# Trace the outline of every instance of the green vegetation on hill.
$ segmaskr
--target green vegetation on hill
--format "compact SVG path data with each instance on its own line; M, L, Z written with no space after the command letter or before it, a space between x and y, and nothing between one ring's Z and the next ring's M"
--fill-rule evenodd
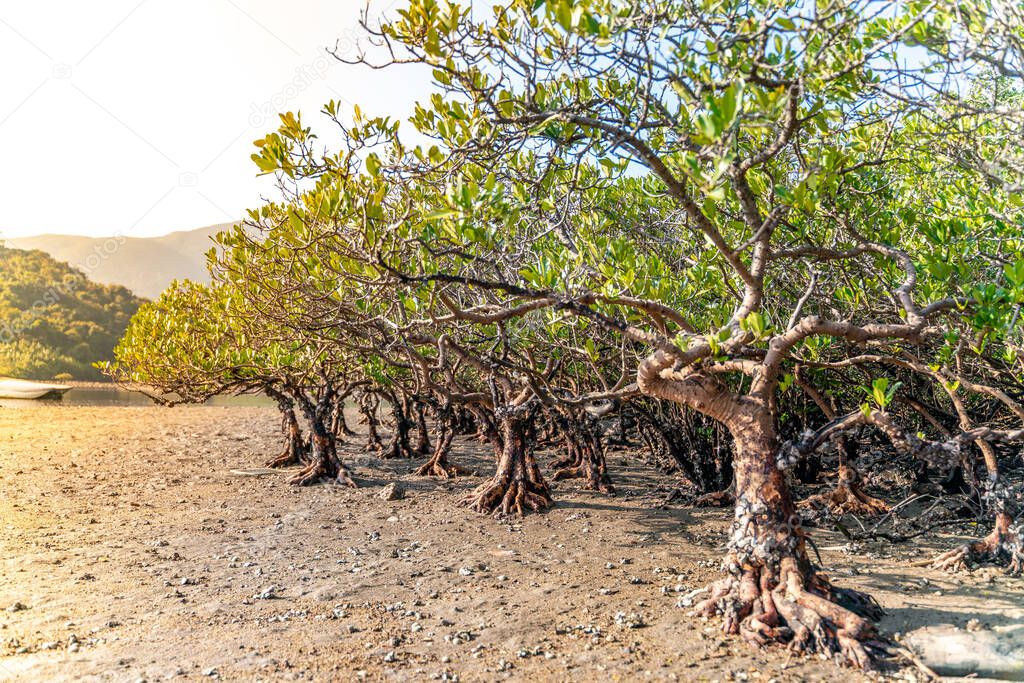
M61 374L69 374L76 379L99 379L103 377L91 364L110 358L115 344L126 328L129 320L143 301L124 287L96 284L70 265L55 260L41 251L26 251L0 246L0 375L36 379L49 379Z
M209 281L205 255L213 245L211 238L220 231L230 228L231 224L227 223L150 238L119 236L99 237L53 234L7 239L6 246L27 250L41 250L59 261L66 262L86 271L91 280L99 283L125 286L138 296L154 299L174 280L187 279L204 283Z

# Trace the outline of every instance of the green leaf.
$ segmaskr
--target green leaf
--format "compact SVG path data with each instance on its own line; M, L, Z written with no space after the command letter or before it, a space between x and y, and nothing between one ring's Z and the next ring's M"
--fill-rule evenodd
M377 177L379 174L381 166L379 158L375 153L370 153L366 159L366 168L368 173L373 177Z

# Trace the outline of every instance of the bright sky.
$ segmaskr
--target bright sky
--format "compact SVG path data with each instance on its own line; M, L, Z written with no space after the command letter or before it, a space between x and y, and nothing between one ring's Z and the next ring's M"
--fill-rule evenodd
M357 21L365 0L103 0L40 0L0 4L0 133L4 155L0 168L0 194L4 199L0 238L46 233L149 236L239 219L246 208L259 206L261 196L274 194L270 180L256 178L252 142L277 126L277 111L302 110L307 125L324 123L318 111L330 98L376 113L405 117L430 85L422 72L404 66L383 72L341 64L324 52L337 41L340 52L352 53L361 34ZM404 0L372 0L374 14L393 12Z

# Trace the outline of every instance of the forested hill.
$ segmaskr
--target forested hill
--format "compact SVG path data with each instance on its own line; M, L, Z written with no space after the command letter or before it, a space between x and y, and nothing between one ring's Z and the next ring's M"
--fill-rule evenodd
M27 250L39 249L57 259L86 270L92 281L125 286L138 296L155 299L173 280L188 279L199 282L209 282L205 254L213 245L210 237L232 226L231 222L192 230L175 232L158 237L142 238L121 236L103 237L52 234L6 239L6 246Z
M91 366L93 362L109 359L114 346L127 327L128 322L143 301L123 286L97 284L89 280L82 272L39 251L28 251L0 246L0 375L34 379L50 379L67 373L76 379L100 379L102 375Z

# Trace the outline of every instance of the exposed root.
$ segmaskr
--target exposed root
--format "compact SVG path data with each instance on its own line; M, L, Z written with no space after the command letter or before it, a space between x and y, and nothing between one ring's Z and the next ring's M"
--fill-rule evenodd
M522 425L511 419L505 419L502 425L501 442L497 470L491 479L477 487L461 501L477 512L498 515L523 515L527 510L538 512L553 505L550 490L541 473L532 452L532 439L528 437Z
M297 465L302 462L297 453L293 450L291 446L285 446L285 449L280 456L276 456L265 462L262 467L290 467L293 465Z
M546 485L541 485L520 479L506 480L496 475L494 479L481 485L464 498L462 502L479 513L507 516L512 514L523 516L527 510L539 512L553 505L553 501Z
M861 478L859 474L852 466L840 465L838 475L839 481L835 489L827 493L814 495L800 502L798 506L802 508L825 509L836 515L851 514L861 516L874 516L889 512L890 506L886 503L865 493L861 487Z
M301 432L294 411L289 408L284 411L283 420L283 430L286 436L286 443L282 453L266 462L265 466L271 468L278 468L301 464L306 461L307 451L306 445L302 438Z
M584 479L582 489L601 492L607 494L614 494L614 487L608 472L604 448L597 430L586 418L566 413L560 421L550 423L552 434L561 433L567 456L554 464L556 470L552 478L556 481L566 479Z
M307 486L317 484L322 482L342 485L353 488L358 488L351 476L351 471L345 466L341 464L333 475L329 472L330 468L325 466L324 463L314 460L308 464L300 471L287 480L289 484L300 486Z
M351 470L338 458L333 440L329 437L319 436L314 436L313 445L313 456L310 462L301 470L288 480L289 485L307 486L319 483L323 481L353 488L358 487L351 475Z
M301 460L290 447L286 447L281 454L265 462L264 466L270 468L281 468L290 466L300 464Z
M1019 531L1011 528L1009 516L1001 512L997 517L995 528L986 538L964 545L941 554L932 561L931 568L955 572L969 569L971 565L987 562L1006 566L1007 573L1016 577L1024 574L1024 547Z
M414 471L417 476L428 476L443 479L453 478L459 476L472 476L476 474L474 471L449 462L444 452L439 451L435 454L421 466Z
M606 473L602 476L595 473L592 468L583 463L573 466L560 468L551 476L554 481L579 478L585 480L582 486L582 490L587 490L596 491L607 494L614 494L614 487Z
M870 597L852 590L834 589L823 575L809 571L801 571L795 559L787 556L774 571L766 567L745 567L738 576L731 576L711 585L709 597L694 607L694 615L710 617L720 614L723 618L723 632L736 635L759 647L780 643L795 653L822 654L858 668L871 668L873 660L885 649L885 645L878 637L872 621L880 617L881 610Z
M724 507L733 505L735 502L735 496L730 490L724 490L705 494L697 497L692 504L695 507Z

